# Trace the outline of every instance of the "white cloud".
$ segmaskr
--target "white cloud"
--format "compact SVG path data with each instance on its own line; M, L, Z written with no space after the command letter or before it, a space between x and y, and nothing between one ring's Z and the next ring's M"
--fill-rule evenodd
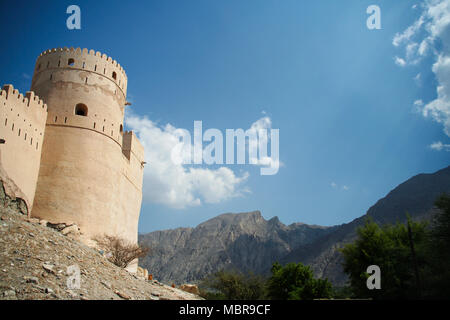
M126 116L125 121L127 126L137 133L145 149L145 155L147 163L144 170L144 186L143 195L144 201L163 204L173 208L183 208L200 205L204 203L217 203L243 195L250 191L243 185L249 175L246 171L238 176L230 169L226 167L221 167L217 169L197 168L174 163L171 158L172 150L179 142L178 136L174 132L178 129L169 124L162 126L145 117L140 117L132 114Z
M403 66L418 63L427 53L432 52L436 59L432 67L432 70L436 77L438 83L437 88L437 98L425 104L422 110L423 117L429 117L435 121L443 125L445 133L450 137L450 0L426 0L421 6L423 10L421 16L410 26L402 33L396 34L393 40L393 45L397 47L404 44L406 55L405 59L395 57L396 64ZM419 38L415 42L414 38Z
M421 73L419 73L413 78L417 85L420 86L422 85L422 78Z
M333 182L330 183L330 186L334 189L338 189L339 187L337 183L333 181ZM349 189L350 188L346 185L342 185L340 188L341 190L348 191Z
M396 56L394 59L395 63L400 66L402 66L400 67L406 66L406 61L403 59Z
M449 151L450 151L450 144L444 144L440 141L432 143L429 147L433 150L440 151L442 150Z
M424 17L422 16L417 20L402 33L397 33L394 37L393 41L393 45L397 47L398 46L402 44L402 43L409 42L412 37L420 30L424 22Z
M422 113L423 106L424 104L422 100L420 99L416 100L415 100L413 104L414 106L414 107L413 111L417 113Z

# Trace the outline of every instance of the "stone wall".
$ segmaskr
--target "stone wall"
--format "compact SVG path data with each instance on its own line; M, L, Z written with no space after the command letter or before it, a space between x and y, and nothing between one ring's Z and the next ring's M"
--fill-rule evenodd
M23 198L30 211L33 203L40 164L40 160L45 128L45 124L47 116L47 106L32 92L27 92L25 97L10 85L5 85L0 92L0 139L5 139L4 143L0 144L0 164L3 173L0 179L4 181L13 181L15 186L15 191L12 187L7 190L12 198L19 196Z

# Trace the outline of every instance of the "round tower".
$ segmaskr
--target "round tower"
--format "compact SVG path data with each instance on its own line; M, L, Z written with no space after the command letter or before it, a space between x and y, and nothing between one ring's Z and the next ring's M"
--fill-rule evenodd
M48 105L48 114L42 151L40 168L32 215L54 223L65 222L72 222L77 224L83 234L90 238L107 234L116 235L133 242L137 242L137 227L141 198L142 174L132 181L126 174L130 170L130 158L123 149L124 139L128 150L131 139L128 133L123 133L124 108L126 103L127 77L121 66L114 60L104 54L91 50L76 48L59 48L45 51L37 58L31 89Z

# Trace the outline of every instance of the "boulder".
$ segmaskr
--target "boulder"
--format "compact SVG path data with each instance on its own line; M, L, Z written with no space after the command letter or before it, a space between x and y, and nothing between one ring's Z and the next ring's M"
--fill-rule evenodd
M199 295L199 290L197 285L193 284L183 284L178 288L186 292L194 294Z
M64 235L72 234L77 235L79 234L79 229L77 225L73 224L73 225L68 226L62 229L61 232Z

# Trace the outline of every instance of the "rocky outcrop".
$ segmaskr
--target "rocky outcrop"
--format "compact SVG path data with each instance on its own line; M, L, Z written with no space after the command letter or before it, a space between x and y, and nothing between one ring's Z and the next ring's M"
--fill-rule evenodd
M27 202L18 196L18 194L23 195L13 182L6 178L6 175L3 175L3 179L0 179L0 206L3 206L5 208L9 208L17 212L19 212L25 215L28 215L28 209ZM0 168L0 175L1 173L1 166Z

